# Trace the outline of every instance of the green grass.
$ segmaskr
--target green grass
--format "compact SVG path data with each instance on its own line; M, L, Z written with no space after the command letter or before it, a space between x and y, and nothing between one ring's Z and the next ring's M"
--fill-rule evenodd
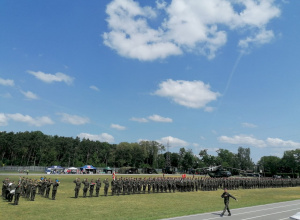
M52 179L58 178L61 183L58 189L56 200L51 200L37 195L35 201L28 201L21 197L18 206L14 206L4 200L0 201L1 218L8 219L77 219L159 219L208 212L223 210L223 201L220 197L222 190L205 192L204 191L179 193L159 193L112 196L109 189L109 197L103 197L103 183L99 197L88 198L82 198L82 187L80 193L80 198L74 199L74 185L73 181L76 177L94 179L100 177L102 181L108 177L111 181L111 175L60 175L48 175ZM229 192L237 198L238 202L231 200L230 209L277 202L300 199L299 191L300 187L292 188L260 189L238 190L233 190ZM2 175L0 178L1 181L6 177L17 181L18 176L8 176ZM36 175L27 176L34 179L41 177ZM133 177L144 177L143 175Z

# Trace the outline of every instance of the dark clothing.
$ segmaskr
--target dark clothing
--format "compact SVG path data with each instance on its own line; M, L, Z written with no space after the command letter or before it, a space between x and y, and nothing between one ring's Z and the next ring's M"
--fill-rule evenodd
M59 186L59 182L55 182L53 183L52 194L52 200L55 200L56 195L58 186Z
M81 182L77 180L72 181L76 184L75 187L74 192L75 190L75 198L78 198L79 191L81 186Z
M221 196L221 198L224 198L224 202L225 206L223 211L221 215L222 217L226 211L227 210L230 216L231 214L229 207L229 199L230 197L236 200L236 198L227 192L224 192Z
M90 184L88 181L83 181L82 183L84 184L83 193L83 197L86 197L87 192L89 188Z

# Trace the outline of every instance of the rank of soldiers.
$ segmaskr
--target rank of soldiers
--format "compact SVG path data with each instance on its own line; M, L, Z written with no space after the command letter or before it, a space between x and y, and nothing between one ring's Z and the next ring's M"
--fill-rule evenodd
M200 177L196 178L168 177L154 177L144 178L122 177L118 178L116 177L111 182L106 178L102 182L100 178L89 181L87 178L82 181L78 177L73 181L75 184L75 198L78 198L81 186L83 186L83 197L99 197L102 184L104 188L104 196L108 196L108 191L111 187L111 195L114 196L136 194L155 193L160 193L167 192L172 193L179 192L208 191L216 190L225 188L231 190L246 189L267 188L290 187L300 186L300 178L292 179L260 178L220 178ZM51 178L41 177L39 180L20 177L17 183L8 179L3 180L2 191L2 196L10 202L12 202L14 197L14 204L17 206L21 195L28 200L35 201L35 195L38 194L46 198L49 198L51 187L52 189L52 199L55 200L57 190L60 183L57 179L53 181Z
M35 200L36 193L46 198L49 198L49 196L51 188L52 188L52 200L55 200L56 195L58 187L60 183L57 179L53 182L50 177L49 179L42 177L39 180L35 179L31 179L23 177L23 178L20 177L18 182L12 181L8 178L7 177L4 181L3 179L2 192L2 197L6 199L10 202L12 202L14 197L14 205L18 205L20 196L22 196L28 200L33 201Z
M95 181L93 179L89 182L87 178L81 182L80 178L74 179L75 187L75 198L78 198L79 191L82 183L83 185L83 197L87 197L87 192L89 189L89 197L93 196L94 187L96 187L96 197L98 197L101 186L104 183L104 196L107 196L109 187L111 186L111 195L124 195L148 193L179 192L191 192L200 190L205 191L209 191L227 188L231 190L244 189L265 188L288 187L300 186L300 179L285 179L263 178L216 178L204 177L192 178L170 177L163 178L159 177L153 178L152 177L146 178L137 178L129 177L125 178L121 177L113 179L110 183L106 177L102 183L100 178Z

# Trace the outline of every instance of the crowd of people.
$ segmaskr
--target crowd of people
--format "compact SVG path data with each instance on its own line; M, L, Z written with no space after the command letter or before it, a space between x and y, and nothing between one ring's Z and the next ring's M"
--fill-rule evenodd
M219 178L201 177L195 178L189 177L185 178L181 177L152 177L146 178L121 177L119 178L115 177L110 183L107 178L102 182L99 177L95 182L92 178L91 182L87 178L82 181L78 178L74 180L75 186L75 198L78 198L79 193L82 183L83 187L83 197L87 197L87 193L89 190L89 196L93 197L94 188L96 191L96 196L98 197L103 182L104 186L104 196L107 196L109 187L111 188L111 195L114 196L136 194L155 193L160 193L167 192L171 193L180 192L191 192L200 190L203 191L211 191L226 188L230 190L264 188L293 187L300 186L300 179L286 179L264 178Z
M122 177L117 177L113 176L113 180L109 181L107 177L103 181L99 178L90 181L86 178L81 181L80 178L76 178L73 182L75 185L75 198L79 197L81 186L83 186L83 197L99 197L101 186L104 186L103 196L108 196L109 187L111 190L111 196L118 195L116 196L123 195L153 193L166 193L202 191L211 191L225 188L231 190L245 189L264 188L293 187L300 186L300 179L264 178L226 178L194 177L188 177L184 176L180 177L150 177L146 178ZM50 178L42 177L39 179L31 179L23 177L20 177L17 183L7 178L3 180L2 191L2 196L10 202L12 202L14 197L14 204L17 206L21 195L28 200L34 201L36 194L49 199L51 188L52 190L52 200L55 200L58 187L60 183L57 179L53 180Z
M39 180L35 179L31 179L23 177L19 177L19 179L17 183L16 183L8 178L7 177L4 181L3 179L2 192L2 197L6 199L10 202L12 202L14 197L14 205L18 205L20 196L22 196L28 200L32 201L36 200L35 199L36 194L43 196L41 197L49 198L51 187L52 189L52 200L55 200L56 195L58 187L60 183L57 178L53 181L49 178L41 177Z

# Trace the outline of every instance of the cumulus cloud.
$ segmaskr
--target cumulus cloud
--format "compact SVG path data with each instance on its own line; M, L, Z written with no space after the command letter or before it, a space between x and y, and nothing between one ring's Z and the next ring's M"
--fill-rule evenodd
M7 86L14 86L14 80L0 78L0 85Z
M218 139L220 142L233 144L238 145L246 145L258 147L265 147L267 146L265 142L265 141L257 139L251 136L241 135L237 135L232 137L224 136L220 136Z
M300 147L300 143L292 141L291 140L285 141L281 139L277 138L267 138L266 143L269 145L279 147L291 147L298 148Z
M175 81L171 79L163 82L159 84L159 89L153 93L159 96L169 98L178 104L191 108L205 108L206 111L214 110L212 108L205 106L210 102L215 100L221 95L217 92L210 91L210 85L206 84L201 81L189 81L179 80Z
M26 72L34 76L38 79L42 81L47 83L58 82L64 82L69 85L73 83L74 78L71 77L63 73L57 72L59 73L53 74L46 73L39 71L37 72L31 71L30 70Z
M93 134L83 133L79 133L81 134L77 135L79 138L84 139L82 138L88 139L92 141L96 141L112 143L114 142L114 137L111 135L107 133L103 133L98 135L99 134Z
M116 124L111 124L111 126L110 127L114 129L121 130L126 130L126 128L127 127Z
M44 125L53 124L55 123L50 118L46 116L38 117L34 118L28 115L24 115L19 113L12 114L8 114L0 113L0 126L4 126L8 125L9 120L12 120L18 122L26 123L33 126L40 127Z
M0 113L0 126L6 126L8 124L8 120L9 120L7 116L3 113Z
M169 137L164 137L156 141L159 143L165 145L163 146L167 146L169 144L170 147L185 147L189 146L189 143L185 141L178 138L173 137L171 136L167 136Z
M134 121L136 121L142 123L146 123L149 121L145 118L139 118L133 117L129 120Z
M90 122L90 119L87 117L83 117L76 115L72 115L65 113L58 113L58 115L61 115L61 121L65 123L76 125L81 125L86 124Z
M283 147L288 148L286 147L294 148L298 148L300 147L300 143L289 140L287 141L277 138L268 138L265 140L261 140L256 138L252 136L242 135L237 135L232 137L224 136L220 136L218 139L220 142L225 143L233 144L238 145L245 145L262 148L263 147Z
M22 94L28 99L38 99L38 96L32 92L30 91L26 91L28 92L21 91Z
M100 91L99 88L93 85L92 84L89 88L95 91Z
M165 122L169 123L173 121L171 118L162 117L162 116L154 114L154 115L147 117L151 120L157 122Z
M280 16L280 10L273 0L237 0L233 1L227 0L200 0L196 1L192 0L172 0L169 5L164 1L157 1L155 6L141 6L138 2L131 0L115 0L107 5L106 12L108 16L106 20L110 31L103 34L104 44L114 50L122 56L147 61L158 59L163 59L172 55L179 55L185 52L194 52L206 56L210 59L214 58L219 49L226 44L228 34L234 32L239 35L237 44L243 51L255 44L261 45L270 42L274 37L273 30L266 30L268 23L275 18ZM159 14L162 18L161 21L157 19ZM154 22L155 26L151 27Z

